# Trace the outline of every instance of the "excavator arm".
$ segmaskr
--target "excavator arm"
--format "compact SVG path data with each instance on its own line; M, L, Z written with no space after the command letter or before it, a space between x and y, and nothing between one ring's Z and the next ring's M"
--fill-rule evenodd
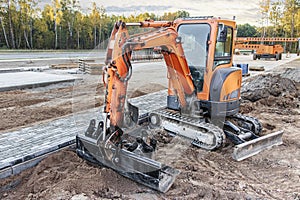
M135 35L131 37L129 36L127 26L125 23L121 21L115 24L109 43L106 60L107 67L103 76L106 81L105 113L108 113L111 126L116 126L120 127L124 126L124 115L129 114L126 110L126 99L127 85L132 73L131 56L132 51L134 51L157 47L161 48L168 69L170 89L168 90L172 90L178 97L181 106L185 107L187 103L186 100L186 95L192 95L195 93L195 89L189 68L186 61L181 43L181 40L176 30L172 27L167 27L141 34ZM150 22L146 24L147 27L154 27L158 26L157 23ZM146 26L141 23L140 26ZM159 24L160 26L164 26L164 24ZM165 26L169 25L167 22ZM131 118L137 118L132 116Z

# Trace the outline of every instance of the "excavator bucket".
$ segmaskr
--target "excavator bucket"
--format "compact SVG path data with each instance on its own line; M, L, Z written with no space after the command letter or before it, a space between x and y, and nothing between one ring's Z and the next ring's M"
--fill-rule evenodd
M122 175L148 187L164 193L169 189L175 180L176 176L180 173L179 170L173 168L162 164L150 158L152 153L153 152L145 152L145 143L138 137L136 142L128 148L124 148L128 143L124 143L125 140L118 143L114 143L109 140L99 140L102 136L103 130L101 130L102 122L100 122L98 128L94 127L96 121L91 121L90 125L85 134L78 134L76 138L76 149L78 156L98 166L102 166L110 168ZM138 129L134 132L139 132L142 130ZM147 146L149 150L152 147Z
M259 137L255 139L247 141L241 144L236 145L233 152L232 156L234 160L240 161L257 154L262 151L266 149L268 149L275 145L279 145L283 143L282 139L283 131L278 131L273 133Z

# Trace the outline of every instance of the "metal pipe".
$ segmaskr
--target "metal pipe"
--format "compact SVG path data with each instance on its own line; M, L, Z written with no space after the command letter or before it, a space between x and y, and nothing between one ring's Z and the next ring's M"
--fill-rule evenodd
M102 137L102 141L105 142L106 134L107 125L108 115L107 113L104 113L104 119L103 130Z
M104 111L104 118L103 122L104 122L103 126L102 141L105 141L106 135L107 123L108 117L108 113L106 113L105 108ZM105 73L104 77L105 75L105 78L103 79L108 80L108 73ZM107 92L105 95L105 103L107 99ZM97 143L99 141L98 139Z
M140 22L134 22L130 23L126 23L126 26L141 26L143 24Z
M143 22L137 22L129 23L125 23L127 27L128 26L138 26L147 28L148 27L159 28L164 27L168 27L172 26L173 22L167 21L145 21Z

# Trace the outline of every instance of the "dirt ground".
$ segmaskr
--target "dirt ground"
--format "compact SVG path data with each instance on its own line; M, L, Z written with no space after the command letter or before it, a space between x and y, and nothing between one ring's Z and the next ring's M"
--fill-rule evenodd
M231 157L233 146L229 141L222 149L210 152L193 147L178 137L171 139L162 134L165 144L159 144L160 155L156 155L158 160L181 171L168 193L163 194L140 185L116 173L110 169L92 166L80 159L72 149L63 150L48 157L35 167L27 170L18 175L0 180L0 199L112 199L261 199L287 199L300 200L300 100L299 92L300 88L300 59L279 67L269 74L248 78L243 84L241 112L259 119L264 127L264 134L278 130L284 130L283 140L284 144L262 152L257 155L240 162L234 161ZM60 88L55 88L44 90L35 90L2 92L0 98L0 130L5 130L62 116L72 112L73 85ZM137 96L164 88L163 86L152 84L137 91L131 91L131 96ZM104 88L100 85L96 85L92 81L83 86L88 88L93 87L100 91ZM76 95L82 97L88 93L81 93Z

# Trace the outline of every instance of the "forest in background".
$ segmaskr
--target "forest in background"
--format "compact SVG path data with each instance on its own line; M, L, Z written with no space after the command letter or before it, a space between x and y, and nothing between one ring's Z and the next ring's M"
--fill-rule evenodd
M142 21L146 19L161 20L173 20L180 17L189 17L190 15L188 11L181 10L173 13L169 12L159 16L147 12L137 15L124 16L108 15L103 6L98 7L94 1L88 13L83 13L77 0L52 0L52 4L47 4L42 8L38 7L39 0L0 0L0 49L84 49L105 48L107 39L108 39L113 26L116 21L121 20L128 22L133 22ZM261 16L258 27L248 24L238 24L238 37L300 37L300 0L261 0L259 4L260 8L257 12Z

